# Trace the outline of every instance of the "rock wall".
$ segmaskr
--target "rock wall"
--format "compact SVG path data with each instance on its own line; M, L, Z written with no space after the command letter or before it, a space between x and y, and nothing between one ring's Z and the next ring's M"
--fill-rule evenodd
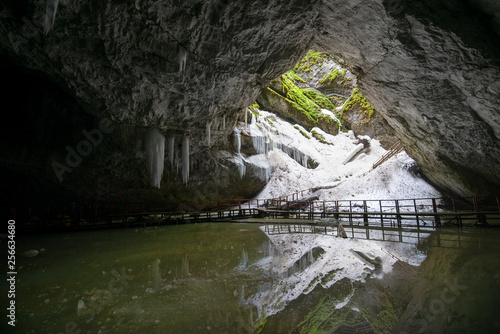
M159 192L171 200L196 196L204 177L219 177L230 183L230 174L214 172L213 165L225 170L224 161L211 159L218 150L230 150L232 130L246 107L254 101L260 90L295 64L311 48L342 57L357 72L360 89L396 132L410 155L415 158L432 181L443 188L458 194L496 194L499 188L500 118L498 111L500 92L498 8L493 1L444 1L370 0L286 1L170 0L125 2L108 0L79 1L71 0L60 1L53 24L45 1L28 0L23 2L7 1L0 6L0 52L3 66L17 66L27 69L57 85L81 107L97 123L108 118L115 130L99 147L100 156L89 156L85 163L87 167L75 168L71 180L60 186L52 169L50 157L65 155L65 146L74 142L64 140L47 155L36 160L43 169L27 174L84 198L91 199L128 198L138 193L136 200L158 197L148 184L141 141L148 128L156 127L167 135L191 136L191 154L199 162L191 175L200 174L200 183L180 189L175 180L165 179ZM3 161L3 168L12 175L28 165L22 161ZM212 146L205 145L207 121L218 125L212 135ZM40 143L33 139L21 146L29 150ZM97 186L107 190L99 196L95 196ZM25 124L21 123L12 126L21 132ZM73 136L80 135L83 128L73 130ZM226 127L220 126L224 115Z

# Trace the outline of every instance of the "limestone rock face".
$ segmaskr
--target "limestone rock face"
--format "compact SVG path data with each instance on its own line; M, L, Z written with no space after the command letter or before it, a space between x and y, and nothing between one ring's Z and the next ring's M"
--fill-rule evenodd
M460 1L432 2L389 1L377 2L373 1L341 6L326 6L330 9L322 11L323 31L317 34L316 42L330 52L339 52L358 69L360 90L384 117L405 145L406 150L423 168L428 178L443 188L461 194L485 194L498 192L499 176L499 143L500 117L498 105L500 82L498 56L499 35L482 23L490 22L484 15L469 8L468 4Z
M72 131L72 140L62 141L28 163L19 159L19 151L12 160L4 159L1 167L12 175L21 169L27 175L84 198L95 198L95 188L102 188L98 199L134 197L138 200L155 197L148 182L142 139L149 128L158 128L167 137L191 136L192 176L200 175L200 181L209 176L231 179L233 172L221 173L226 162L215 158L219 150L230 152L232 131L245 108L254 101L260 90L293 66L311 48L344 58L358 76L360 89L402 140L408 153L417 160L429 179L443 188L458 194L496 194L500 187L500 116L499 9L496 1L416 1L402 0L251 1L205 0L88 1L60 0L52 27L46 25L47 2L28 0L23 2L7 1L0 6L0 59L3 67L19 66L57 85L90 119L90 125ZM94 128L102 119L110 119L115 130L70 175L68 180L60 185L50 163L66 155L65 146L77 144L82 130ZM200 185L196 182L181 189L179 182L164 176L160 193L171 200L195 196ZM33 139L16 145L29 151L40 143ZM212 121L211 145L207 145L205 128ZM18 95L28 99L31 92L27 92ZM12 125L22 132L23 124Z

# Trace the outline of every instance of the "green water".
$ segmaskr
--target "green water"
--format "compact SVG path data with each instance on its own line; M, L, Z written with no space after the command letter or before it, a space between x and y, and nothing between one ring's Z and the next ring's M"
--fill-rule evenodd
M243 270L245 255L250 265L266 255L269 241L256 225L229 224L197 224L191 225L64 234L40 235L18 238L18 252L31 249L46 249L33 258L17 257L19 266L16 301L18 308L16 333L78 333L140 333L243 333L252 331L253 311L241 304L246 294L254 292L267 279L267 275L250 266Z

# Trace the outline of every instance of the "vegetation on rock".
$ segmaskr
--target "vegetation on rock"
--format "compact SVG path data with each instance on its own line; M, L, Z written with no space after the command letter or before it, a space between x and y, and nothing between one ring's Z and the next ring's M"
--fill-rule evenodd
M339 78L344 78L345 74L346 74L346 70L340 70L336 68L337 69L332 70L331 72L324 75L322 79L320 79L319 83L323 85L326 84L330 84Z
M356 104L360 107L362 112L369 118L370 118L374 115L375 110L368 101L361 93L356 87L353 92L349 100L345 105L342 110L342 112L353 109Z
M330 56L324 53L312 50L309 50L307 54L300 62L295 65L294 70L296 72L302 71L303 72L308 72L312 71L311 67L315 65L317 65L321 66L324 60L330 58Z
M331 102L324 95L317 93L312 95L311 90L306 91L298 87L295 83L294 76L298 76L292 70L282 75L281 80L283 88L283 94L285 94L287 100L297 109L307 116L312 122L317 124L321 121L329 123L333 121L331 117L324 115L321 111L322 105L328 106L330 110L335 108ZM315 97L312 99L308 96Z

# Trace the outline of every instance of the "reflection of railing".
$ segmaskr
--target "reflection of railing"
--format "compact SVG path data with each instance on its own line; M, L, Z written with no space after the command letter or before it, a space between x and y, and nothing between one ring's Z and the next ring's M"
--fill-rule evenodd
M500 252L500 245L497 241L497 236L485 233L484 230L470 229L464 229L408 228L397 228L374 226L360 226L354 225L343 225L348 238L381 241L413 244L417 244L429 247L454 248L459 248ZM299 224L289 224L269 223L265 225L264 230L270 236L282 234L320 234L332 236L339 236L337 224L326 226ZM389 254L391 257L395 255Z

